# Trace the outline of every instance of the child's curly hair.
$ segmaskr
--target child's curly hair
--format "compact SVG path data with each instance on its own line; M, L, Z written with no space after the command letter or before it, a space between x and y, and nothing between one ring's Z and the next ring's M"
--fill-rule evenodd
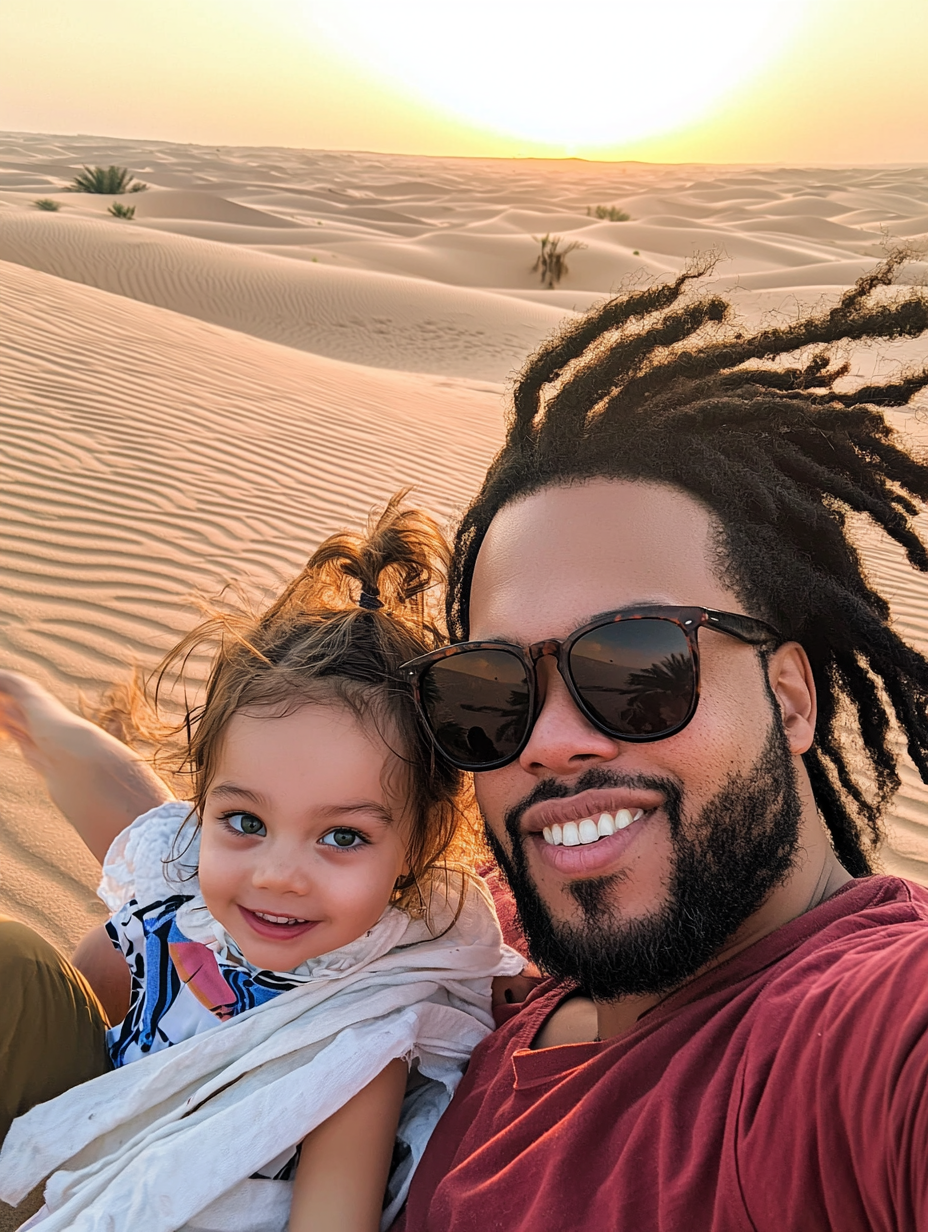
M323 542L300 573L264 611L254 612L242 601L216 608L166 656L147 684L135 680L110 691L96 717L100 724L132 744L148 744L175 754L174 773L190 778L189 797L200 815L211 782L224 733L232 716L243 709L267 708L283 715L303 705L336 701L349 707L363 722L371 722L397 756L402 793L408 798L411 821L408 874L397 882L392 903L415 916L427 911L426 886L435 872L472 869L480 843L463 775L435 756L416 716L412 697L399 678L399 666L445 641L430 612L447 572L449 548L435 520L419 510L403 507L405 492L399 492L370 522L366 534L339 532ZM162 696L170 684L184 687L192 656L212 655L203 701L174 722L165 719Z

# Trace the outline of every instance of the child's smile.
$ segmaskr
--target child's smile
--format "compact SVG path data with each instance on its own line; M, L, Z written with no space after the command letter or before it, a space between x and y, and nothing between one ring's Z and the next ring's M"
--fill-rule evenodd
M289 941L304 934L317 926L320 921L300 919L251 910L239 905L239 910L246 924L258 935L274 941Z
M348 707L327 700L324 704L308 704L282 716L272 710L237 712L229 722L204 810L199 869L200 884L207 907L237 943L248 961L264 969L283 971L356 940L378 921L389 901L397 878L405 871L409 824L384 785L395 757L372 728L364 731Z

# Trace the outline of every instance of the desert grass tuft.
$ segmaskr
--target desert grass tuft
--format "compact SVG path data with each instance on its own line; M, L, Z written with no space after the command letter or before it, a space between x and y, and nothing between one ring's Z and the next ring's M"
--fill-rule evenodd
M113 202L108 208L108 212L115 217L128 220L132 219L135 214L135 206L128 206L118 202Z
M629 221L631 218L630 214L615 206L607 206L600 204L593 207L587 207L587 215L602 220L606 220L614 222L620 222Z
M111 165L109 168L84 166L80 173L74 177L68 191L101 194L119 194L145 191L149 185L135 179L128 169Z
M61 203L51 198L43 198L34 200L33 205L40 210L52 212L60 211L61 207Z
M587 245L579 241L572 241L561 248L561 237L546 235L541 238L533 237L540 245L540 252L532 267L532 272L540 272L542 285L552 290L569 271L565 258L570 252L586 248Z

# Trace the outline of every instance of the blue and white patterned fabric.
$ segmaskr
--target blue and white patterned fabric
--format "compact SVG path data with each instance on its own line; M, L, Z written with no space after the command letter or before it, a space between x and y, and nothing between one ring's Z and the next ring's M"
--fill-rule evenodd
M262 1004L299 983L278 973L250 969L242 965L220 961L208 947L185 936L177 924L177 912L192 896L179 895L142 907L133 898L105 925L111 938L126 959L131 973L130 1007L125 1019L106 1034L111 1063L116 1067L189 1038L237 1014Z

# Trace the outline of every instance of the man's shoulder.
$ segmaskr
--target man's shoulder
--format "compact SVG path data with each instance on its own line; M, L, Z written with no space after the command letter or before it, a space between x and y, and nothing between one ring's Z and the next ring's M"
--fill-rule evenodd
M763 978L765 989L759 999L767 1025L778 1006L791 1031L836 1028L833 1037L844 1048L854 1040L861 1045L873 1033L886 1043L901 1020L901 1006L921 1016L928 1032L928 890L897 877L879 876L851 883L843 893L847 909L805 939L784 962L771 967Z
M887 966L910 960L923 953L928 961L928 890L913 882L894 876L874 876L853 881L818 910L826 909L831 917L800 943L796 950L797 962L802 963L820 954L823 964L837 971L863 963L878 955ZM812 912L808 917L811 922L816 913Z
M840 902L845 895L852 906L852 912L861 912L887 910L895 907L904 913L907 909L914 916L919 915L928 921L928 887L906 878L889 874L875 874L852 879L830 901Z

